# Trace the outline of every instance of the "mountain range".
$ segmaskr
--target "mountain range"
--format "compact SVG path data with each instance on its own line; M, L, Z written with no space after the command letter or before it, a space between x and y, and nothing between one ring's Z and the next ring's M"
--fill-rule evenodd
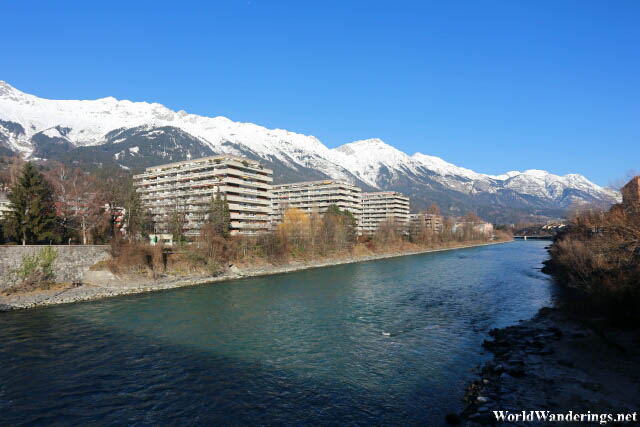
M596 185L578 173L560 176L541 170L513 171L500 175L486 175L448 163L440 158L419 153L409 155L378 139L359 140L331 150L315 137L278 129L270 129L251 123L235 122L224 117L207 117L171 110L161 104L120 100L110 97L93 100L50 100L21 92L4 81L0 81L0 155L19 155L36 160L57 160L85 167L116 166L137 172L149 166L222 153L248 157L262 162L274 171L274 183L281 183L332 178L352 182L367 191L392 190L402 192L411 198L411 208L415 212L437 202L444 214L460 215L472 210L483 218L496 222L536 221L561 217L572 203L611 204L619 199L618 192Z

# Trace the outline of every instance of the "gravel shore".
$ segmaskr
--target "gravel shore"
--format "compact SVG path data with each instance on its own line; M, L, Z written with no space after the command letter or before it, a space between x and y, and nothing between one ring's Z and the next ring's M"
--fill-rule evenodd
M453 424L461 422L467 425L499 425L493 411L509 411L516 414L525 411L550 411L550 413L567 414L571 411L575 414L597 413L602 414L632 413L639 410L638 399L640 395L640 333L636 331L623 331L607 326L602 319L579 320L558 309L543 308L534 318L503 329L492 330L490 334L493 339L484 342L483 346L495 356L481 368L480 377L469 386L464 397L466 406L460 417L452 414L446 420ZM531 422L520 422L519 425L531 425Z
M384 254L334 259L308 263L294 262L284 266L273 266L241 269L234 267L223 274L215 277L207 276L172 277L168 276L153 280L137 277L116 277L110 282L102 285L84 284L79 287L70 287L48 291L8 295L0 295L0 311L32 308L51 305L93 300L117 296L214 283L242 278L285 273L313 268L327 267L337 265L434 252L446 251L494 244L509 243L501 241L482 244L468 245L411 252Z

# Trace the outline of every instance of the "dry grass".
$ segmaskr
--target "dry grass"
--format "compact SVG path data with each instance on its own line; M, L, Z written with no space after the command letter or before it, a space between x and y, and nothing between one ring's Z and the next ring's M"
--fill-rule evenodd
M569 232L559 237L550 251L553 263L554 275L574 291L572 305L586 311L618 318L633 318L640 319L640 266L640 212L615 208L607 212L592 209L576 215L571 221Z
M366 245L362 243L359 243L354 246L352 252L354 256L368 256L373 255L373 253Z

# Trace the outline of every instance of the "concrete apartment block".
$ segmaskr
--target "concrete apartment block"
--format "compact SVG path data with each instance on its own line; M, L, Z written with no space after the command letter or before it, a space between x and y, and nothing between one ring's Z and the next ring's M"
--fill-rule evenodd
M382 192L362 193L362 204L361 219L359 222L359 230L361 234L371 234L375 232L379 224L391 218L396 224L402 228L406 228L408 224L409 214L409 198L400 193L391 191Z
M151 211L156 227L155 233L167 233L169 217L174 211L184 212L186 217L185 235L196 236L207 218L207 213L211 200L219 190L222 196L226 195L229 206L231 221L231 234L255 234L269 230L270 223L272 170L265 168L256 161L229 155L219 155L173 163L147 168L144 173L134 176L134 181L143 203Z
M331 180L325 180L323 181L314 181L277 185L273 186L272 222L274 225L282 222L282 216L285 210L290 207L294 207L309 213L315 212L320 213L324 213L330 204L335 204L342 210L347 210L351 212L358 222L360 215L360 201L361 189L353 185L341 181Z
M435 232L439 232L442 230L443 222L443 217L440 215L431 214L427 213L420 213L416 214L409 214L409 223L410 227L415 227L416 229L420 229L424 227L424 229L431 230Z

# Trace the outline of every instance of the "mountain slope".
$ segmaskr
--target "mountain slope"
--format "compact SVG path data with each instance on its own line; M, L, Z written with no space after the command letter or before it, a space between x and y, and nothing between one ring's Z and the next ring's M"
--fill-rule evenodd
M316 138L280 129L268 129L254 124L235 122L223 117L206 117L174 111L155 103L120 101L112 97L86 101L42 99L22 92L0 80L0 154L19 153L31 158L55 159L78 164L98 165L113 164L136 171L148 166L215 154L225 153L249 157L261 161L274 170L274 182L292 182L301 180L335 178L352 182L366 190L380 189L401 191L412 198L412 208L417 211L436 201L446 213L461 214L475 209L480 215L492 220L511 221L532 216L557 217L574 201L605 203L614 202L618 196L615 192L601 188L579 175L557 176L544 171L509 172L499 176L484 175L449 163L439 158L418 153L410 156L377 139L356 141L331 150Z

